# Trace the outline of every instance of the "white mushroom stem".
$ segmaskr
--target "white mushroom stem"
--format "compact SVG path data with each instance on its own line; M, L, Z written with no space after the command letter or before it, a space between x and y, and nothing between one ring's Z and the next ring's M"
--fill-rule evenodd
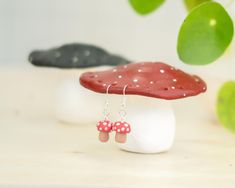
M100 94L96 94L93 92L81 86L79 82L79 78L82 73L89 71L102 70L107 69L107 67L98 67L94 68L79 69L71 70L61 70L61 77L55 97L55 115L57 119L63 122L75 124L93 123L103 118L102 114L104 102L104 95Z
M128 96L127 109L127 120L131 127L131 133L127 134L127 138L126 142L122 144L117 145L122 149L128 151L140 153L158 153L168 151L171 147L173 143L174 139L175 131L175 117L171 106L170 101L163 100L146 97L138 96Z

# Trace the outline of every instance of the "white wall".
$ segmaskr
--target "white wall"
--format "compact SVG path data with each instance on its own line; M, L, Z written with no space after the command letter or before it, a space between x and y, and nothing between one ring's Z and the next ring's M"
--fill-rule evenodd
M1 25L0 60L1 64L10 63L14 63L17 65L26 64L25 59L29 51L36 48L47 48L52 46L70 42L80 42L91 43L103 46L109 50L115 52L122 54L134 60L157 60L155 59L170 61L174 62L176 55L175 48L177 33L179 27L186 13L182 3L170 0L155 13L146 17L139 16L130 7L127 0L35 0L0 0L0 21Z
M24 67L30 65L27 61L27 55L32 49L52 47L58 45L71 42L79 42L96 44L102 46L112 52L118 53L123 55L130 59L138 61L151 60L160 60L200 74L210 74L214 76L229 79L234 78L235 64L235 47L234 43L227 54L215 64L200 67L188 66L179 61L176 52L176 43L178 30L183 20L187 13L182 1L169 0L156 12L148 16L143 17L136 14L129 5L127 0L19 0L0 0L0 66L4 66L8 65ZM230 10L232 6L235 14L235 2L230 7ZM220 0L226 5L229 0Z

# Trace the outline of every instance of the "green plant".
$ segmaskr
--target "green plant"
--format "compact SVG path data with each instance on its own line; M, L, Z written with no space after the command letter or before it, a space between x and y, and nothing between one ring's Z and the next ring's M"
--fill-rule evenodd
M205 2L210 2L213 0L184 0L185 5L188 11L191 11L192 9Z
M177 49L178 56L181 61L187 64L194 65L204 65L212 63L224 54L224 53L232 41L234 31L233 22L231 18L224 7L220 4L211 0L183 0L184 3L189 13L182 24L178 34ZM219 91L216 105L217 109L217 115L222 125L235 133L235 82L229 81L224 84ZM136 12L141 15L147 15L153 12L165 2L164 0L129 0L129 2Z
M232 20L227 12L222 5L216 2L209 0L184 0L186 8L190 11L188 15L185 19L181 26L178 36L177 50L179 58L186 64L197 65L202 65L212 63L222 55L228 47L232 40L233 36L233 24ZM149 14L153 12L166 1L162 0L129 0L130 4L138 14L143 15Z
M131 5L135 11L142 15L145 15L150 13L154 11L159 7L166 1L164 0L129 0L129 1Z
M233 81L228 81L220 88L217 99L217 115L222 125L232 131L235 132L235 82Z
M178 42L177 49L179 57L182 61L188 64L197 65L201 65L208 64L213 62L222 55L232 41L233 33L233 25L232 21L230 17L224 8L218 3L212 2L207 2L209 3L204 3L193 9L182 24L180 31L178 35Z

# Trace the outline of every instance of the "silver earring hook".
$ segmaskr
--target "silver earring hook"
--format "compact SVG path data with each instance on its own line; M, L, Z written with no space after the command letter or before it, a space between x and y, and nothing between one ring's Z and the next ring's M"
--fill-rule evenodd
M106 89L106 93L108 96L109 92L109 88L111 87L111 84L109 84Z
M125 85L123 90L123 94L125 97L126 93L126 89L128 86L129 85Z
M106 120L108 120L110 114L109 105L109 100L108 96L109 92L109 87L110 89L111 85L108 85L106 89L106 97L104 107L103 113L105 121Z
M123 99L121 104L121 108L119 112L119 114L121 121L125 121L126 115L127 114L126 111L126 90L128 86L129 85L125 85L123 89Z

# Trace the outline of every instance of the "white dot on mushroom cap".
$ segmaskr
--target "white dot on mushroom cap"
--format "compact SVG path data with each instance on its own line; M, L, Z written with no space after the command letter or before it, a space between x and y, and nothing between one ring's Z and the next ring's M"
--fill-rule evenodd
M106 128L105 126L105 130L108 130L107 126Z
M177 79L173 79L173 82L177 82Z
M127 128L126 131L129 131L129 128Z
M85 57L86 56L89 56L90 54L90 50L89 52L88 50L84 52Z
M103 84L103 86L106 86L106 84Z
M175 70L175 68L173 67L170 68L171 70Z
M99 77L97 76L99 75L94 75L95 78Z
M197 78L194 79L196 80L194 81L199 82L199 79Z
M206 87L203 87L203 90L206 90Z
M122 75L118 75L118 78L122 78Z
M58 50L56 53L55 51L55 57L57 58L61 56L61 54Z
M113 72L116 72L117 70L118 69L113 69Z
M117 132L120 132L120 129L118 129Z
M151 81L150 80L150 84L153 84L155 82Z
M100 126L99 130L101 131L102 129Z
M123 131L126 129L123 127L120 129Z
M111 123L109 123L108 127L111 127Z
M133 79L133 82L138 82L138 79Z
M79 58L78 60L78 56L77 58L76 56L72 58L72 62L74 63L78 62Z
M162 73L166 72L162 69L160 69L160 72Z
M128 127L129 126L126 122L124 125L124 126Z
M136 85L136 87L140 87L140 85Z
M186 96L185 92L183 95L184 96Z
M175 86L170 87L173 89L175 89Z
M104 122L103 125L107 125L107 122Z
M127 65L124 65L126 66L122 66L125 68L127 68Z
M142 72L142 70L140 69L138 69L138 72Z
M116 123L116 125L120 125L120 123Z

